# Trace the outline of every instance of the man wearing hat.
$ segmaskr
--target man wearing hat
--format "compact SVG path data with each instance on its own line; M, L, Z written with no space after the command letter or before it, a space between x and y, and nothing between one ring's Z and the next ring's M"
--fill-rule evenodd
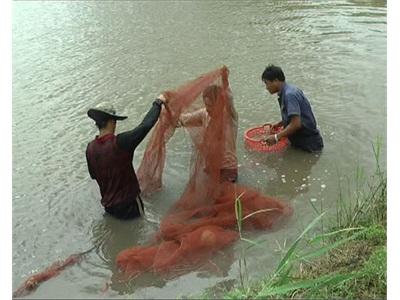
M87 115L94 120L99 130L99 134L88 145L86 151L86 156L89 173L92 179L96 180L99 186L101 195L101 202L106 212L120 219L129 219L138 217L143 215L143 203L140 197L140 189L137 177L132 162L135 149L145 137L157 121L161 111L161 105L166 103L165 97L161 94L153 103L151 108L148 112L143 120L137 127L132 130L115 135L116 121L125 119L128 117L117 115L115 109L111 104L104 102L99 104L94 108L88 109Z

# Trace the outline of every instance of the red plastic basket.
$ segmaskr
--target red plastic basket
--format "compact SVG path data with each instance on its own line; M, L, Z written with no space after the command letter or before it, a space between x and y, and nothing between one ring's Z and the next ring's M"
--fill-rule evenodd
M273 145L269 145L264 142L264 140L267 135L267 131L269 128L271 134L275 134L280 132L284 127L280 127L274 130L270 129L272 125L268 123L251 128L247 129L244 134L244 138L246 146L250 149L259 152L280 152L286 149L289 144L289 140L285 137L280 139L277 143Z

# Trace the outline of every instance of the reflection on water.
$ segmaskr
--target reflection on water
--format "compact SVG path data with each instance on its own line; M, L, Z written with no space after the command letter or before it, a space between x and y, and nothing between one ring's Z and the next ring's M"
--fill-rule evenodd
M116 263L116 258L120 251L127 249L136 245L145 245L149 243L151 237L158 228L157 224L151 223L144 218L133 220L119 220L112 217L104 212L104 217L95 224L92 229L92 239L93 244L97 245L97 256L103 261L102 268L112 271L112 275L105 282L105 293L109 288L121 294L131 294L136 289L141 286L154 286L161 287L166 283L159 278L153 277L150 281L148 277L141 278L141 281L133 281L119 273Z
M141 120L154 98L163 90L171 89L225 63L230 68L230 81L239 118L239 137L250 127L275 119L279 116L279 109L274 96L267 95L259 76L269 62L283 67L288 81L300 87L309 98L326 146L320 156L290 149L280 154L263 155L245 150L242 139L238 139L239 183L254 187L266 194L288 201L294 207L294 215L284 227L277 231L250 235L266 240L262 248L253 248L246 255L249 279L259 278L274 267L281 254L276 252L276 245L293 239L315 215L313 207L332 208L337 198L339 176L352 173L356 163L370 171L375 164L371 144L379 136L386 139L386 83L375 78L386 78L386 1L260 1L189 1L19 2L13 4L13 288L17 287L27 276L46 267L56 260L98 245L80 265L72 267L54 279L41 285L31 297L44 298L94 298L101 297L170 298L202 292L206 289L240 282L239 249L237 244L217 257L215 265L173 279L147 278L125 283L116 277L115 256L120 250L149 241L163 215L180 195L187 181L190 150L182 133L177 132L168 145L163 191L146 200L147 220L122 222L105 216L100 205L98 186L89 180L84 153L87 143L96 135L96 129L86 115L87 109L100 101L113 100L121 113L130 117L118 125L118 131L130 130ZM137 151L133 162L137 168L143 154L144 142ZM111 287L103 294L104 284L111 281Z

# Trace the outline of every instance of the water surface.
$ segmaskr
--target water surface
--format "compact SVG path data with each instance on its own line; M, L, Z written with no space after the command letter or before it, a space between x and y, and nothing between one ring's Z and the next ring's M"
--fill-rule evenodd
M165 298L200 293L206 289L238 284L243 267L239 242L226 251L221 272L197 271L168 281L147 277L130 284L115 284L103 294L101 290L114 274L114 260L117 253L127 247L145 242L157 228L162 215L180 195L186 183L189 149L185 132L177 132L168 146L164 193L156 195L146 205L147 219L124 222L104 216L100 205L98 186L89 178L84 153L87 143L96 135L96 128L86 114L88 108L103 100L114 101L119 112L130 117L119 125L118 132L134 128L149 109L152 101L161 91L175 88L187 81L224 64L230 68L230 81L240 119L239 126L238 155L240 166L240 182L256 187L265 194L279 197L292 205L295 213L288 223L277 231L248 236L267 240L263 249L254 248L245 256L249 278L256 279L275 267L282 251L316 215L311 203L321 209L333 209L337 200L339 179L352 174L358 164L370 172L376 166L371 145L379 135L386 141L386 1L104 1L30 2L19 1L13 4L13 290L30 274L41 270L57 259L100 245L82 263L67 270L58 277L43 284L31 297L38 298ZM268 94L259 78L267 63L279 64L285 72L287 81L301 87L310 100L325 142L325 149L320 157L291 149L282 154L266 156L248 152L242 142L243 132L252 125L279 120L279 110L276 97ZM136 150L135 167L139 164L144 150L145 142Z

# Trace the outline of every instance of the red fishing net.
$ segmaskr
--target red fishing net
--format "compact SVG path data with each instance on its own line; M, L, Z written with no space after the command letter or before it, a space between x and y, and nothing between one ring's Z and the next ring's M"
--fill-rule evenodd
M226 180L223 170L235 171L237 167L236 152L237 115L234 109L228 79L228 69L224 67L199 77L174 91L164 92L168 102L167 108L163 108L159 120L154 129L147 145L143 159L137 173L142 191L146 195L162 188L162 177L166 156L166 145L177 127L182 127L189 133L193 146L189 178L188 182L183 193L162 220L159 230L148 245L135 247L121 251L116 258L119 269L127 276L138 276L145 272L149 272L162 276L175 276L190 271L204 263L219 250L230 245L239 238L235 208L235 200L240 197L242 221L243 229L270 229L279 220L291 214L291 208L279 200L263 195L251 188L239 185Z

